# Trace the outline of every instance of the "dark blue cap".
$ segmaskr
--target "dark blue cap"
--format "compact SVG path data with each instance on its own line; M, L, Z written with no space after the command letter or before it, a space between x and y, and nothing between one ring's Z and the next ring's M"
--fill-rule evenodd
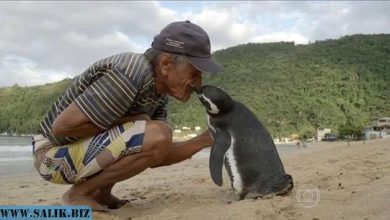
M199 26L188 21L180 21L171 23L161 30L160 34L156 35L152 43L152 48L163 51L176 54L180 54L186 57L191 64L196 68L202 72L210 73L214 73L221 72L222 68L214 61L212 60L211 51L210 41L207 33Z

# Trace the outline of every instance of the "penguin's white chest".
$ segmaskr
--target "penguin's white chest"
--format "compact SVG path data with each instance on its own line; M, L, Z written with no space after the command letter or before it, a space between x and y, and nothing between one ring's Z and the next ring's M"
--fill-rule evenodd
M207 122L208 126L214 133L215 135L216 132L216 128L215 130L214 126L211 125L210 121L210 117L211 116L207 115Z
M230 170L232 182L232 186L238 195L239 194L241 193L243 188L242 179L238 169L238 166L236 158L234 154L234 139L232 136L231 141L231 145L227 152L226 151L225 158L230 166ZM226 167L226 169L229 169L229 167Z

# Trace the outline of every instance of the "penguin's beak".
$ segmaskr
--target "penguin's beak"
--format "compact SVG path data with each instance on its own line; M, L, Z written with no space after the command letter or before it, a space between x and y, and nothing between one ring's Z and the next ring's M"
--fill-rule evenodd
M195 85L191 84L190 87L191 88L193 92L197 93L199 96L200 92L200 88L197 88Z

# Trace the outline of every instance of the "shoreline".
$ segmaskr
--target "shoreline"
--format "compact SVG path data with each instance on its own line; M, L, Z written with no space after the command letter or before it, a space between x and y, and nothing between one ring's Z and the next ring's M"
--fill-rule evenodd
M22 160L18 160L19 156L18 158L6 160L8 158L0 158L0 177L3 178L15 177L28 175L31 176L35 172L35 168L33 166L33 157L29 161L23 157ZM347 146L347 141L338 141L334 142L313 142L307 143L308 148L301 148L297 149L297 144L293 143L276 144L278 152L280 156L292 154L303 154L308 153L321 148L324 146ZM211 147L204 149L197 153L191 158L196 160L210 157L209 156L210 150ZM362 143L362 141L350 141L350 144ZM17 171L19 173L13 173Z
M9 151L2 149L9 146L0 146L0 152L5 151L0 158L0 178L7 178L13 176L22 176L27 175L35 171L35 169L33 166L33 159L29 148L32 146L25 146L18 143L14 143L10 142L9 149L16 149L13 151L11 150ZM296 145L292 144L285 144L281 145L277 144L277 149L280 155L294 153L303 153L309 149L296 149ZM192 159L208 158L210 153L210 147L202 150L194 155Z
M285 154L280 155L287 173L292 174L294 181L294 188L287 196L278 196L267 199L252 200L248 199L239 202L236 195L232 192L228 178L224 170L224 185L219 187L213 183L210 177L207 158L191 159L175 165L153 169L148 169L142 173L128 180L119 183L113 188L113 193L122 199L127 199L132 201L120 209L113 210L111 214L93 212L93 219L205 219L346 219L387 219L390 214L388 207L390 195L390 139L378 139L364 142L350 142L350 147L346 142L316 143L305 149L299 149L301 153ZM59 205L59 199L70 186L53 184L43 181L38 175L30 175L0 179L0 205ZM303 188L309 186L314 186L320 194L318 203L311 207L304 207L301 201L297 200Z

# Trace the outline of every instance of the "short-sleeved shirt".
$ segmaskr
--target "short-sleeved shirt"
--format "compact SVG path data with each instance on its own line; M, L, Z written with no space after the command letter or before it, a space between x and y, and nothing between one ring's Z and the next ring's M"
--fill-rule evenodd
M58 146L71 143L81 139L77 137L63 137L55 136L52 132L52 125L57 116L72 103L74 102L78 107L95 126L103 130L110 128L115 121L124 116L128 116L139 113L145 113L150 116L152 120L167 120L167 115L166 106L169 99L165 96L161 96L156 93L153 71L149 62L143 54L126 53L122 53L101 60L96 62L80 75L74 78L71 85L52 106L46 114L40 125L40 133L47 138L54 144Z

